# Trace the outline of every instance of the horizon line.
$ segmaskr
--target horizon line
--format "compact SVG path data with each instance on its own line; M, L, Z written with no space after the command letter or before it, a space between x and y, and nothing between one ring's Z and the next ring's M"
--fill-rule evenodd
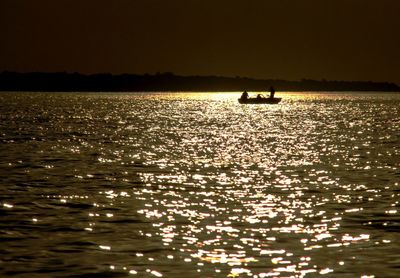
M328 82L346 82L383 83L394 84L400 87L400 83L392 81L358 80L350 79L352 80L344 80L336 79L338 80L323 78L317 79L309 78L301 77L303 78L292 80L294 79L274 78L263 78L243 76L238 76L215 75L187 74L189 75L182 74L178 74L169 71L152 73L115 73L107 72L85 73L74 71L20 71L2 70L0 74L8 73L21 74L72 74L70 75L76 74L84 76L108 75L115 76L131 75L140 76L158 76L162 75L166 76L185 77L202 77L207 78L212 77L217 78L240 79L245 79L259 81L272 81L299 82L309 81Z

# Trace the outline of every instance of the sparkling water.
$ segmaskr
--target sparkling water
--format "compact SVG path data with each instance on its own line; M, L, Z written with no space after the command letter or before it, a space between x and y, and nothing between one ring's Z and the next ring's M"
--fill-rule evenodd
M130 275L140 277L311 277L319 276L358 277L398 277L400 273L400 94L375 93L276 93L284 99L278 105L240 105L237 100L241 92L231 93L88 93L0 93L0 276L41 277L117 277Z

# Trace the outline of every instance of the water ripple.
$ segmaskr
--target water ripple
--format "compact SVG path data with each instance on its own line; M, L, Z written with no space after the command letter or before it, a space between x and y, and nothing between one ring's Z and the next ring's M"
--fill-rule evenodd
M379 276L396 277L400 256L399 232L400 102L399 95L388 94L304 93L283 93L284 100L278 106L253 106L239 105L236 100L238 93L221 93L83 94L75 93L56 94L2 93L0 97L1 106L0 123L0 208L1 274L7 276L40 276L107 277L133 275L140 277L302 277L310 275Z

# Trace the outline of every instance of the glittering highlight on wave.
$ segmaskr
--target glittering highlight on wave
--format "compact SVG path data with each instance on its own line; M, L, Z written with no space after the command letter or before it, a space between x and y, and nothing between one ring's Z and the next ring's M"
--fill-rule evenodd
M400 145L400 96L390 94L297 94L283 93L283 102L274 106L244 106L237 103L238 93L66 94L2 94L1 99L1 143L0 202L3 261L1 275L18 275L50 273L56 275L135 275L141 277L297 277L328 274L371 277L381 275L396 276L400 251L398 238Z

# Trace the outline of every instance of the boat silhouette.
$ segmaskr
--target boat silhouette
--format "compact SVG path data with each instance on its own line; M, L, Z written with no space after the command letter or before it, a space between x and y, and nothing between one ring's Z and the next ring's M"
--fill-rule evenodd
M277 104L283 99L281 98L273 98L267 97L269 98L263 97L258 97L256 98L239 98L238 100L240 104Z

